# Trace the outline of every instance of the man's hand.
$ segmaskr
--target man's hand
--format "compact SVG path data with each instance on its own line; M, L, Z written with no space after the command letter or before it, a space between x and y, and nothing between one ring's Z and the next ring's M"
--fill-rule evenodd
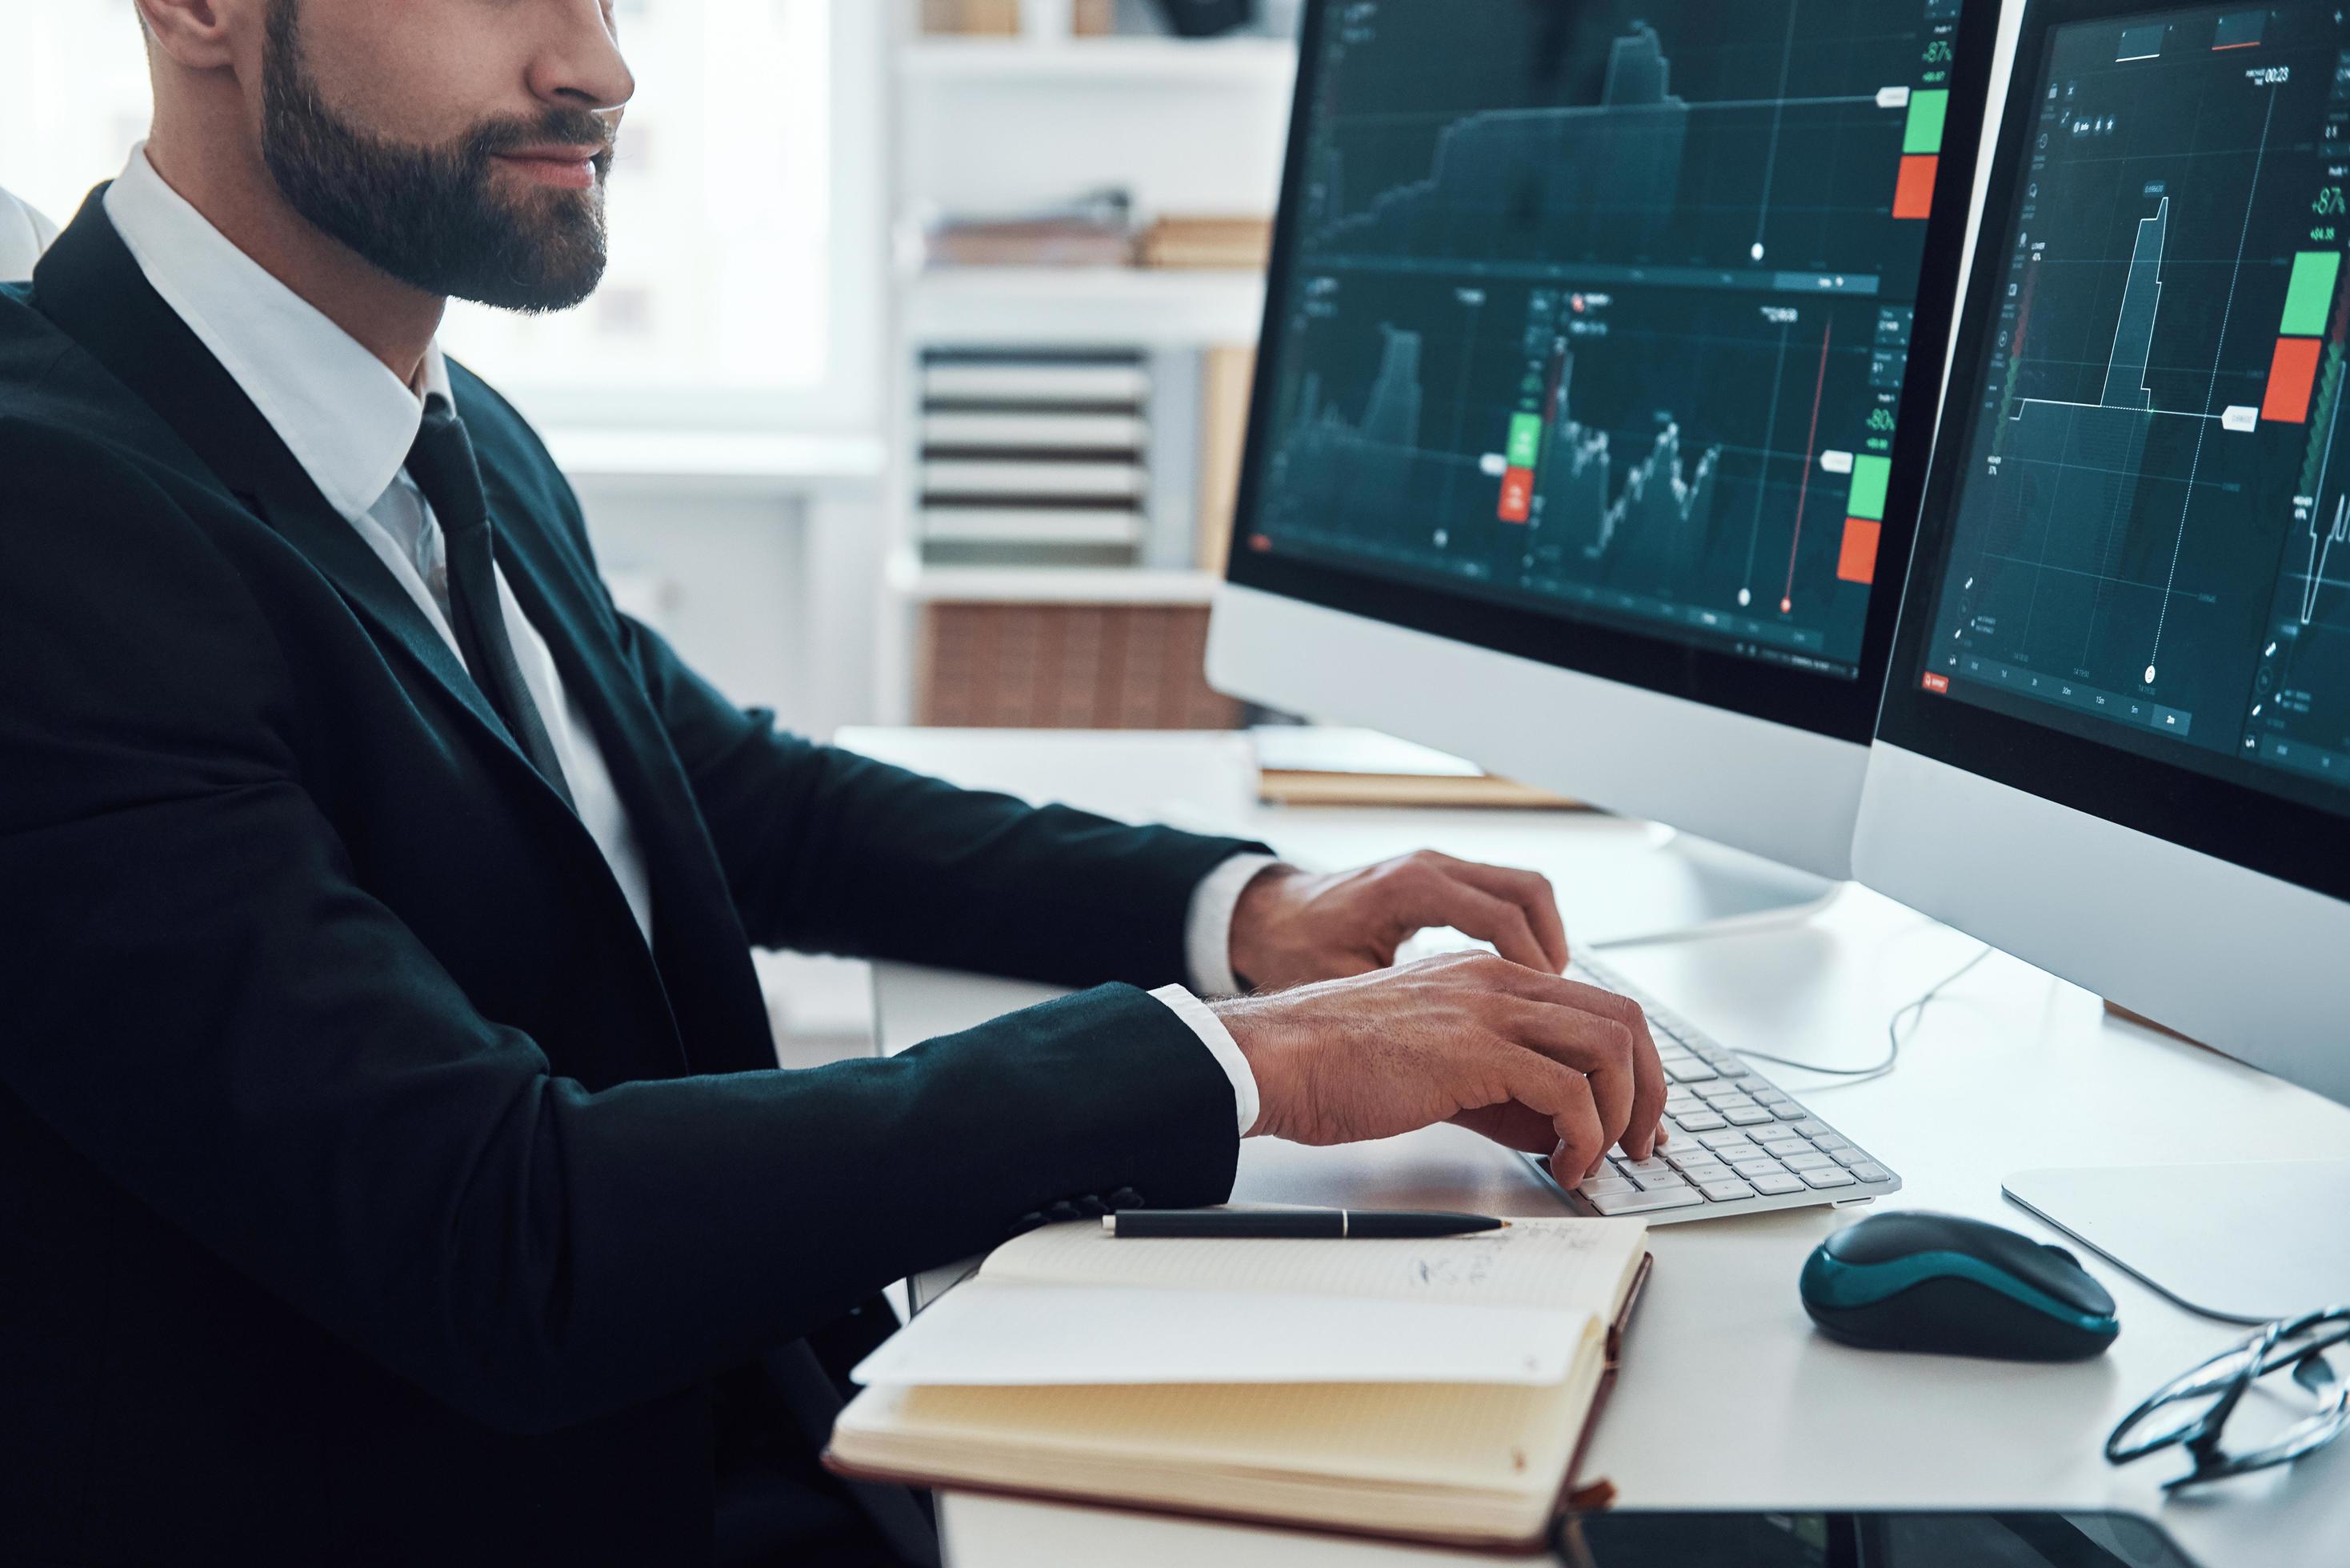
M1570 1188L1596 1169L1607 1147L1619 1142L1635 1159L1653 1154L1666 1093L1664 1075L1642 1012L1626 998L1487 954L1464 952L1367 976L1334 981L1214 1004L1257 1079L1261 1109L1253 1133L1316 1145L1378 1139L1449 1120L1515 1149L1549 1155L1555 1178Z
M1231 966L1245 988L1268 992L1323 980L1367 973L1391 966L1399 947L1422 929L1451 927L1493 946L1504 959L1555 977L1565 970L1569 956L1565 929L1549 883L1538 874L1473 863L1425 850L1370 867L1317 877L1285 867L1271 867L1254 878L1242 895L1231 927Z

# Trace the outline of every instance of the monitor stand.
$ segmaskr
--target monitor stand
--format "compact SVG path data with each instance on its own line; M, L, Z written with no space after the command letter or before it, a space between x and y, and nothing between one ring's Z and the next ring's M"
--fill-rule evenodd
M2181 1306L2207 1316L2253 1325L2350 1302L2350 1230L2340 1220L2350 1209L2350 1159L2330 1161L2035 1169L2010 1175L2002 1184L2006 1197Z
M1595 949L1610 950L1735 935L1803 921L1827 906L1844 884L1687 834L1664 830L1662 841L1646 850L1636 873L1609 889L1608 908L1574 924L1571 933Z

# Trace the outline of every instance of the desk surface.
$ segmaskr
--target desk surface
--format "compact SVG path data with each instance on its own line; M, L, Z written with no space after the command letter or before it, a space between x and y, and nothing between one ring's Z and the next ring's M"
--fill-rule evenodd
M2350 1563L2350 1446L2165 1507L2158 1491L2165 1459L2116 1471L2099 1455L2105 1433L2137 1400L2238 1332L2186 1314L2095 1257L2087 1264L2116 1297L2124 1329L2114 1349L2095 1363L2053 1367L1856 1352L1820 1338L1802 1313L1794 1282L1808 1250L1855 1214L1820 1209L1658 1229L1656 1271L1587 1466L1636 1507L2120 1509L2158 1519L2207 1568ZM2056 1236L2000 1196L2001 1176L2030 1166L2339 1158L2350 1151L2350 1110L2179 1042L2105 1018L2095 998L2002 954L1950 989L1912 1034L1895 1075L1840 1088L1785 1069L1768 1070L1903 1174L1898 1205L1966 1213L2055 1241ZM1320 864L1376 858L1421 846L1540 866L1555 878L1577 933L1657 839L1652 830L1582 814L1265 809L1253 804L1245 751L1228 737L1026 736L860 731L843 742L977 785L1256 836ZM1856 887L1801 925L1617 951L1608 961L1727 1044L1835 1064L1865 1064L1882 1052L1887 1017L1977 950L1969 939ZM954 1496L943 1513L954 1568L1063 1563L1326 1565L1482 1560L1144 1517ZM1509 1156L1459 1128L1437 1128L1379 1145L1317 1151L1259 1139L1244 1145L1237 1196L1260 1200L1556 1213L1557 1202ZM884 1050L899 1049L1053 994L1035 986L883 965L876 992Z

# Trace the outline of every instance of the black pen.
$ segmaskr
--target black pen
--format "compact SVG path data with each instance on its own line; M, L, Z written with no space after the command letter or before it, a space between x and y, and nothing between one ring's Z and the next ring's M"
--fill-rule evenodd
M1421 1239L1455 1236L1505 1228L1509 1221L1491 1217L1459 1213L1416 1211L1353 1211L1339 1210L1265 1210L1208 1209L1201 1210L1124 1210L1103 1219L1104 1229L1112 1236L1132 1239Z

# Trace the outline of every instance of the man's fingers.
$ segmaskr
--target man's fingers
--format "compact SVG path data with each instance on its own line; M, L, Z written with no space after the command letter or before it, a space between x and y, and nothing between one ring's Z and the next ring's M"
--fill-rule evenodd
M1619 1019L1510 999L1499 1019L1500 1032L1507 1038L1578 1072L1587 1077L1606 1146L1631 1138L1638 1089L1635 1040L1629 1027Z
M1494 965L1492 982L1515 997L1567 1016L1590 1016L1619 1024L1628 1038L1629 1093L1625 1122L1616 1125L1627 1152L1638 1159L1652 1156L1669 1087L1645 1013L1628 997L1575 981L1544 975L1520 967Z
M1512 1150L1548 1157L1557 1147L1558 1137L1549 1117L1514 1102L1463 1112L1451 1118L1453 1124L1461 1126Z
M1522 908L1454 877L1432 865L1422 862L1397 874L1405 884L1393 913L1399 921L1423 929L1451 927L1473 939L1492 943L1503 958L1539 974L1549 961Z
M1537 1052L1498 1046L1503 1084L1508 1099L1548 1118L1560 1145L1552 1157L1553 1173L1562 1185L1572 1188L1599 1161L1611 1140L1604 1135L1590 1081L1583 1075Z
M1459 879L1516 906L1523 914L1547 961L1542 967L1554 975L1563 972L1572 957L1563 920L1551 883L1538 873L1463 860L1430 852L1430 858Z

